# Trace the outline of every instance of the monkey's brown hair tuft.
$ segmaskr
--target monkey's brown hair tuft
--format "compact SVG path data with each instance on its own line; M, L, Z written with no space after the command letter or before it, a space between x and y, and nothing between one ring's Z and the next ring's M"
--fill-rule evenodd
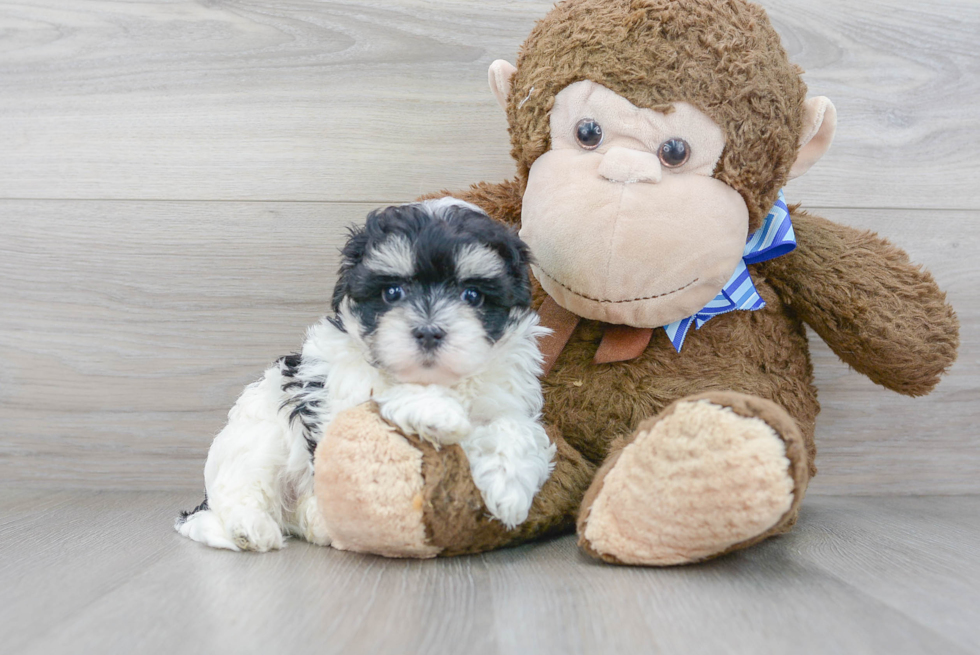
M802 69L790 63L778 36L760 7L741 0L565 0L537 24L521 48L507 106L513 156L517 163L519 177L525 184L531 164L550 148L549 116L556 94L571 83L587 79L613 90L639 107L660 109L673 102L687 101L716 121L725 133L726 147L713 175L739 192L749 208L750 230L756 229L774 203L795 159L802 126L806 87L801 78Z

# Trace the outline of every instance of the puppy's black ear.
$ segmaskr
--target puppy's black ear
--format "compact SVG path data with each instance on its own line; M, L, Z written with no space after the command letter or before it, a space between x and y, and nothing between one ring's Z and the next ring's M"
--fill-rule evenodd
M495 227L497 232L493 245L504 261L507 269L507 275L511 282L514 305L525 306L530 306L532 299L529 267L533 260L528 246L516 233L511 227L497 223Z
M365 231L369 236L369 242L375 244L379 243L391 235L400 235L410 237L417 235L432 218L418 205L413 203L404 205L393 205L373 211L369 214L365 227Z
M353 271L361 262L365 256L369 241L369 237L364 227L351 226L348 230L348 239L341 251L341 262L338 273L338 279L335 285L331 305L335 314L338 310L342 299L350 294L351 286L351 279Z
M519 305L529 307L532 300L530 274L530 265L533 260L529 248L525 242L518 237L515 233L508 230L510 237L507 241L509 255L504 258L509 264L515 284L515 298Z

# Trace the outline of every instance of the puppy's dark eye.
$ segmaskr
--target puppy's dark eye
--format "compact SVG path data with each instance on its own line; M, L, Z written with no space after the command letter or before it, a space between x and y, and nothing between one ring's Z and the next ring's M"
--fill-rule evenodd
M691 153L690 145L684 140L679 138L673 138L661 144L658 153L659 159L664 166L670 168L676 168L681 166L689 160Z
M586 118L579 121L575 129L575 137L581 147L588 150L592 150L598 147L602 143L603 137L603 132L601 126L594 120L590 118Z
M395 303L404 298L405 294L404 289L399 285L391 285L382 291L382 297L385 302L391 304Z
M467 288L462 292L461 297L462 300L473 307L478 307L483 304L484 296L480 291L474 288Z

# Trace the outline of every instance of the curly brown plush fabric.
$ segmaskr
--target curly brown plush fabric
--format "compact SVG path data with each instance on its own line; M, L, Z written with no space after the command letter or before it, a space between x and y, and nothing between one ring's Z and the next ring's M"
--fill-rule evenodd
M521 49L507 107L512 147L520 179L525 182L532 163L550 148L549 115L556 94L575 81L589 80L613 90L639 107L660 108L682 100L690 103L715 120L725 133L727 145L714 175L739 192L750 210L750 232L758 227L775 201L796 157L796 147L801 131L806 88L798 67L790 65L778 36L760 7L738 0L581 0L561 3L534 27Z
M653 564L682 562L643 557L658 545L651 542L629 553L602 551L584 535L591 507L602 492L604 479L627 457L619 455L679 404L706 401L753 422L769 455L759 459L759 469L781 462L783 497L764 488L759 495L779 499L766 526L715 548L690 543L690 562L745 547L792 527L810 478L816 473L814 431L819 410L805 327L809 324L842 360L884 387L912 396L928 393L957 357L958 319L930 274L910 262L904 252L876 235L833 223L791 207L798 246L791 254L748 267L765 308L722 314L688 334L679 354L659 328L639 358L597 365L593 361L607 325L581 319L543 382L544 420L557 451L555 472L536 497L528 521L512 532L489 518L460 448L436 449L409 439L421 453L422 515L427 543L443 555L484 551L571 529L578 515L583 549L606 560ZM739 192L749 209L749 231L755 230L773 204L795 159L804 117L805 87L761 8L740 0L566 0L539 22L522 48L506 105L518 177L500 184L481 183L453 195L482 207L491 217L519 228L530 166L549 149L549 116L556 94L571 83L587 79L611 89L639 107L667 111L674 102L687 101L712 118L724 131L727 145L713 175ZM753 482L752 456L741 458L747 468L718 473L715 464L699 470L698 445L680 458L692 467L681 478L733 489ZM618 489L643 496L642 484L630 486L630 480L664 480L654 465L643 470L643 462L667 461L660 451L646 459L630 456L634 478L618 475ZM662 500L652 495L632 504L633 516L607 511L605 526L644 523L643 511ZM539 308L547 296L535 282L534 303ZM680 486L668 490L682 498L689 488ZM735 525L739 508L725 518ZM709 430L683 436L694 441Z
M959 343L957 317L930 273L911 263L904 251L872 233L857 231L793 208L794 228L802 247L790 255L760 265L763 274L784 300L789 310L796 313L820 335L843 361L878 384L908 396L922 396L932 390L955 359Z

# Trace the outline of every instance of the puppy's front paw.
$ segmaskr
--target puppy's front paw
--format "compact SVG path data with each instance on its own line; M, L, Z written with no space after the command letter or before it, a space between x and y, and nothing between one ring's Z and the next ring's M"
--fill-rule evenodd
M395 425L406 434L415 434L437 446L457 443L471 433L472 427L463 405L446 390L438 387L425 387L418 385L400 385L376 397L380 410L381 416Z
M453 408L442 408L434 407L423 410L424 417L416 427L416 432L421 438L431 442L437 446L457 443L468 435L472 429L470 422L464 413Z
M279 525L268 513L249 508L237 508L228 515L225 521L226 529L234 544L241 550L248 550L261 552L283 548L283 536Z
M481 493L485 503L492 516L500 520L508 529L513 529L526 520L533 501L533 491L513 485L503 487L498 493L488 492Z
M539 423L529 420L498 419L490 424L476 428L468 439L460 443L469 460L473 479L490 513L511 529L522 523L526 520L535 495L547 479L552 469L555 448Z

